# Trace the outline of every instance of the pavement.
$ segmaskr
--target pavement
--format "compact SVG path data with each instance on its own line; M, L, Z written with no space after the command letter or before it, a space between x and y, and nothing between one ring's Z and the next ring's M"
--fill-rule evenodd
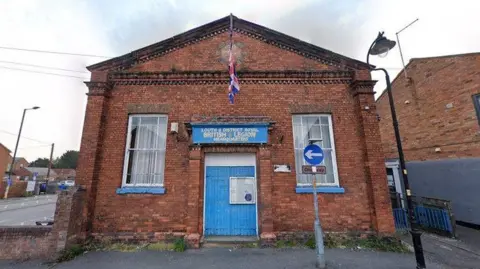
M423 233L421 237L422 241L422 246L426 257L432 261L442 264L452 269L462 268L479 269L480 267L480 230L473 229L457 225L457 238L450 238L427 233ZM401 235L402 240L410 244L411 246L411 237L409 233Z
M20 198L12 198L0 200L0 226L12 226L35 225L35 221L53 219L54 215L57 197L56 195L40 195L38 196Z
M34 261L19 263L0 262L0 269L45 269L49 268L62 269L82 269L86 268L105 269L145 269L149 268L182 269L190 268L201 269L222 269L226 268L233 269L288 269L292 268L299 269L315 268L315 251L308 249L275 249L245 248L239 249L217 248L204 248L195 250L188 250L183 253L170 252L144 251L131 253L125 252L89 252L71 261L51 266ZM410 269L415 268L415 260L413 254L368 251L364 250L332 249L326 249L327 269ZM428 260L427 269L444 269L449 268Z

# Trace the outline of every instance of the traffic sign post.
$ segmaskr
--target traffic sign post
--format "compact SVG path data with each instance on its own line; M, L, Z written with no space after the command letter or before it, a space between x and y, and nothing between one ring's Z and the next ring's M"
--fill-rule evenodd
M320 146L313 144L311 144L304 148L304 158L306 161L308 163L312 165L318 165L322 162L324 158L324 154L323 151Z
M305 172L304 167L306 168L308 173L308 168L311 169L309 174L312 174L312 181L314 204L315 217L314 226L314 230L316 246L316 267L321 269L326 268L326 264L325 260L324 251L323 232L320 223L318 205L318 201L316 187L316 178L315 174L320 173L320 172L316 165L319 165L324 159L324 155L323 151L319 145L311 144L305 147L303 155L306 162L313 166L302 166L302 172ZM326 167L324 171L326 172Z
M319 166L303 165L302 168L302 174L326 174L326 167L324 166Z

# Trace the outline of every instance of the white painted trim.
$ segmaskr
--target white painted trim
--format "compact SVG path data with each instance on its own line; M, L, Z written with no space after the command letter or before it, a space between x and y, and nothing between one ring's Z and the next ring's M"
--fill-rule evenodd
M206 153L205 156L205 166L256 166L256 157L254 153Z
M206 168L207 166L205 160L204 162L203 172L204 174L204 180L203 184L204 188L203 197L203 218L202 216L203 221L202 226L203 226L202 230L202 236L205 237L205 232L206 214L206 171L207 173ZM206 160L206 155L208 154L205 154L205 158Z
M207 166L254 166L254 175L256 183L256 189L255 193L256 197L255 209L256 217L256 232L257 238L259 235L259 229L258 206L258 187L257 172L256 153L206 153L204 159L204 183L203 206L203 236L205 236L205 232L206 216L205 212L206 208L206 170ZM236 161L235 158L239 158Z
M340 186L339 181L338 169L337 164L336 151L334 135L333 128L333 124L332 117L329 113L328 117L329 125L330 140L332 152L332 163L334 175L335 182L337 186Z
M122 187L164 187L165 175L166 150L167 143L168 133L168 126L168 116L165 114L132 114L128 116L128 121L126 141L125 146L124 161L122 179ZM158 150L164 152L163 177L163 183L159 184L126 184L126 180L128 169L129 150L129 146L131 138L131 130L132 126L131 125L133 117L161 117L165 118L167 129L166 127L165 144L165 149ZM141 150L140 148L135 150Z
M340 187L337 162L336 154L335 141L333 129L333 123L331 114L320 113L318 114L295 114L291 116L292 130L292 136L294 136L294 125L295 127L294 118L296 115L301 117L308 116L318 116L316 117L326 116L328 119L329 130L330 140L331 145L330 149L332 156L332 162L333 172L335 183L321 183L317 181L317 186L322 187L322 186L331 187L331 186ZM296 182L297 186L313 186L309 183L300 183ZM301 171L301 166L300 168L296 167L296 159L295 162L295 176L297 176L298 171ZM293 139L294 158L296 158L295 145L295 139ZM301 136L303 137L303 127ZM303 125L303 117L301 120Z
M386 169L387 168L388 168L392 169L394 178L395 186L395 191L400 194L401 199L402 197L401 203L403 208L407 208L405 206L405 202L403 199L405 198L403 192L403 187L399 171L399 162L397 161L393 161L389 162L385 162Z
M124 151L125 149L124 158L124 162L122 178L122 182L121 186L124 187L126 184L126 178L128 170L128 166L129 152L128 147L131 137L131 133L130 135L131 130L131 126L132 118L130 114L128 117L126 141Z

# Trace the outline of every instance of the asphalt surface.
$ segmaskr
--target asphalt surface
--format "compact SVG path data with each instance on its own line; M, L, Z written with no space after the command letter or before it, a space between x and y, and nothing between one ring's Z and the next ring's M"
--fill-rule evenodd
M35 225L35 221L41 221L51 219L53 219L55 210L57 195L41 195L37 196L22 198L12 198L0 200L0 226L12 226Z
M55 265L54 269L82 269L87 268L110 269L145 269L149 268L182 269L190 268L201 269L222 269L226 268L233 269L298 269L315 268L315 252L307 249L252 249L203 248L198 250L190 250L184 253L147 251L131 253L113 252L90 252L71 261ZM326 249L327 269L410 269L415 268L414 254L407 254L366 251L358 251L343 249ZM0 269L41 269L52 268L52 266L33 261L14 264L0 261ZM433 269L448 268L435 263L429 262L426 268Z
M457 232L458 238L456 239L436 235L427 233L423 233L421 237L423 250L426 257L433 261L446 266L446 268L457 269L469 268L470 269L480 269L480 240L480 231L478 230L468 228L457 225ZM401 236L404 241L411 244L411 237L408 233Z

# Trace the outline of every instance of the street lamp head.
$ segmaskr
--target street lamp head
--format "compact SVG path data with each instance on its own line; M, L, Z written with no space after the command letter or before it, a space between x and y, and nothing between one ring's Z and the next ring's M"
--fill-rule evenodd
M369 52L369 54L374 55L378 55L385 54L394 47L395 47L396 43L395 41L390 40L385 37L384 36L384 32L380 32L377 37L374 43Z
M35 106L31 108L34 110L39 109L41 107Z

